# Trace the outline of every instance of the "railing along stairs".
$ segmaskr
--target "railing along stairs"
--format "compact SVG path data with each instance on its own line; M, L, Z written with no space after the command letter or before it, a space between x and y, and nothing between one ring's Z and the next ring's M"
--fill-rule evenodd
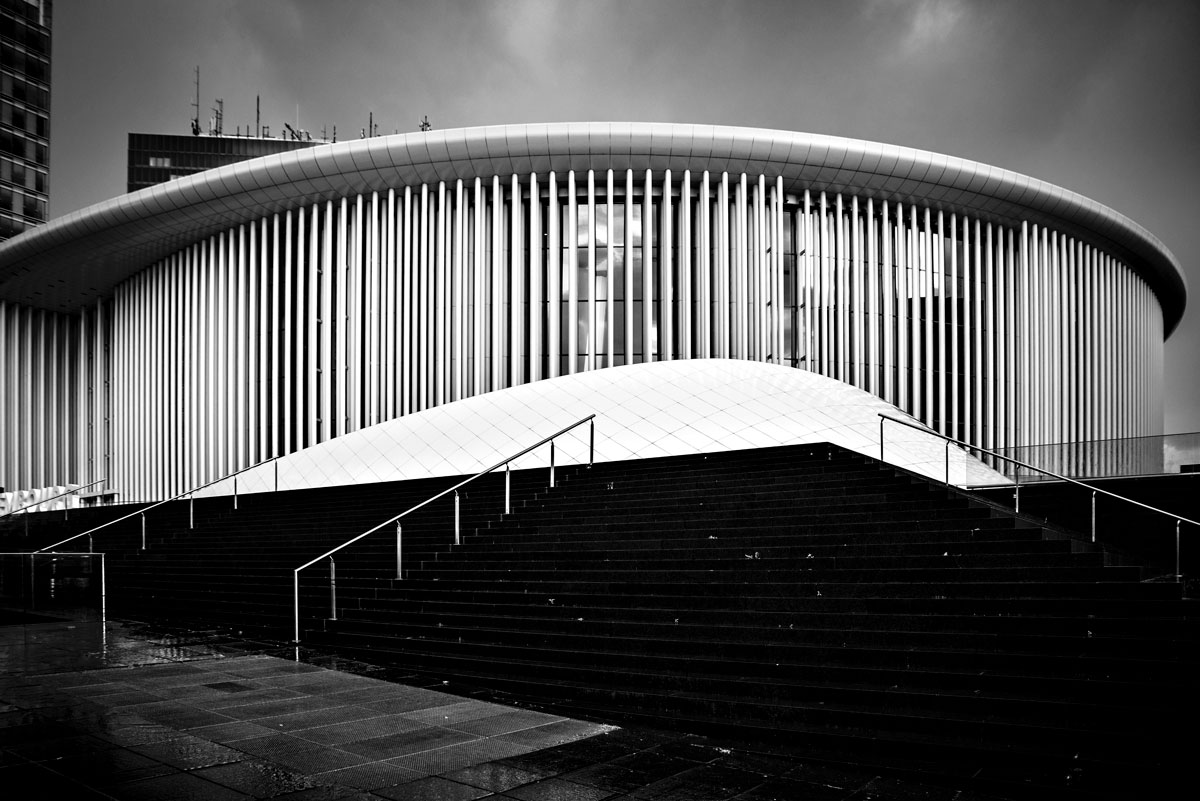
M454 521L454 545L461 545L459 489L484 476L505 467L505 515L512 512L510 463L548 443L550 444L549 489L555 487L555 439L589 422L589 446L588 467L594 463L595 443L594 413L569 425L449 488L440 492L399 514L381 523L294 569L293 585L294 643L300 643L300 572L326 559L330 562L330 602L331 620L337 620L336 565L333 555L390 525L395 524L396 549L396 579L403 580L402 539L402 519L453 492L455 498Z
M1178 583L1182 582L1181 561L1181 526L1185 523L1200 528L1199 522L1092 485L1027 463L936 432L923 426L877 412L880 422L880 460L884 461L884 422L889 421L944 440L946 452L944 484L951 487L949 449L952 444L1056 479L1083 487L1091 492L1091 517L1090 536L1093 543L1097 543L1097 527L1096 504L1097 495L1101 494L1175 520L1174 572L1171 577ZM1020 513L1020 470L1015 471L1013 512ZM958 486L961 491L970 492L971 486Z
M101 478L87 484L81 485L57 494L31 502L15 509L10 510L0 515L0 520L20 513L28 513L33 507L74 494L93 486L105 482L107 478ZM25 516L25 525L26 533L28 533L28 515ZM64 509L64 520L69 514L69 507Z
M130 513L40 549L33 553L44 553L84 536L88 537L88 551L93 552L93 534L109 526L140 515L141 519L141 550L146 550L146 512L159 506L187 497L189 501L189 530L195 528L194 502L196 493L209 487L233 479L232 509L238 510L238 476L249 471L274 463L274 488L278 492L278 460L281 456L275 456L192 488L169 498L138 509Z

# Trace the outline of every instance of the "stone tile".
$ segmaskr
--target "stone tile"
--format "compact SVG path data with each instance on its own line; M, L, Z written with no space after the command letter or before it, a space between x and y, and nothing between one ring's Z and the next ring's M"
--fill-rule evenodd
M405 717L431 725L448 726L460 722L480 719L504 713L508 708L487 702L471 700L453 702L404 713ZM546 722L551 722L554 718L547 716Z
M188 736L134 747L134 751L181 770L190 770L241 761L244 757L243 752L197 737Z
M483 762L498 760L515 755L512 749L521 747L505 742L501 737L476 740L424 751L418 751L388 761L400 766L429 775L440 775Z
M257 798L270 798L313 788L322 785L319 781L300 772L288 770L268 762L254 759L246 759L244 761L204 768L193 771L196 776Z
M481 718L476 718L450 724L441 724L453 729L483 736L492 736L511 733L545 725L563 720L543 713L521 710L507 710Z
M166 798L175 801L236 801L252 797L189 773L175 773L170 775L133 782L127 782L112 787L113 794L125 801L161 801Z
M115 784L160 776L176 772L173 768L140 753L124 748L113 748L107 750L65 757L53 763L53 769L61 774L75 777L91 785L102 788Z
M266 700L249 703L244 703L216 708L223 714L235 719L250 720L299 713L310 712L315 710L343 706L338 701L326 698L309 696L298 696L273 700Z
M379 715L374 717L301 730L296 732L295 736L317 743L327 745L336 745L350 742L366 740L385 735L427 728L423 724L398 715Z
M374 790L374 794L395 801L471 801L490 795L490 791L436 776L430 776L409 783L391 787L385 787Z
M285 734L269 734L265 736L232 742L232 747L257 757L278 763L290 769L310 774L314 774L368 762L367 758L334 748L320 746Z
M378 717L378 713L356 706L335 706L327 708L320 708L295 712L289 714L252 719L255 724L271 730L291 732L339 723L362 721Z
M494 792L501 792L545 778L544 774L518 768L498 762L489 762L472 766L446 774L446 778Z
M327 783L373 791L379 788L392 786L422 778L424 774L385 762L369 762L363 764L317 774L315 778Z
M195 736L202 737L211 741L226 744L239 740L260 737L270 732L262 727L247 721L232 721L225 723L193 729L189 732Z
M382 760L457 744L478 738L472 735L438 727L427 727L343 744L339 747L347 751L358 754L371 760Z
M600 801L611 797L613 792L583 785L557 778L551 778L539 782L512 789L506 792L506 796L523 801Z
M232 716L234 714L223 710L246 707L262 703L310 698L285 688L273 687L263 687L257 689L236 693L229 693L223 692L217 695L198 697L189 701L198 707ZM268 710L266 714L281 714L281 712L272 712Z
M229 716L207 710L197 708L191 705L174 701L165 701L133 707L131 710L148 719L177 729L184 730L230 722Z

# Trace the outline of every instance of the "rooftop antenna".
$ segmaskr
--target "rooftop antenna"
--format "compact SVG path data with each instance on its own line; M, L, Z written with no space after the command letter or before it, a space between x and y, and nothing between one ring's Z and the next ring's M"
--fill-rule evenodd
M201 131L199 120L199 68L197 64L195 71L195 93L194 100L192 104L193 110L193 114L191 122L192 135L199 135Z
M219 98L215 100L216 105L213 109L214 117L213 129L212 133L217 136L221 136L223 128L223 99Z
M428 119L427 114L419 124L419 129L423 132L427 132L432 130L432 126Z
M260 95L256 95L256 137L261 137L261 116Z

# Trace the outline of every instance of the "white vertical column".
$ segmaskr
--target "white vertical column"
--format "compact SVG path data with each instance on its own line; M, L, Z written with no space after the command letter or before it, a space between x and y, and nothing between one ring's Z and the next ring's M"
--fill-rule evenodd
M454 233L453 273L451 279L453 295L452 324L453 376L450 391L452 400L459 400L465 397L464 390L466 374L465 364L466 318L464 311L466 296L464 285L465 247L466 239L466 196L462 178L457 178L455 186L454 212L455 216Z
M337 427L334 420L333 391L335 380L333 333L336 327L334 323L336 311L333 297L335 269L334 232L333 226L334 210L333 200L326 202L323 218L324 228L321 251L320 291L321 301L321 321L319 334L320 346L320 392L319 423L317 441L323 442L336 435Z
M577 193L574 170L568 171L567 229L564 233L567 246L567 263L564 268L568 299L566 324L567 334L567 375L577 373L579 352L578 337L578 235L579 231Z
M435 254L436 262L431 313L434 327L435 341L432 353L433 389L432 405L439 406L447 401L448 371L451 362L448 345L449 295L447 291L448 259L448 227L449 213L445 181L439 181L437 189Z
M337 304L332 328L336 343L334 377L332 390L335 407L331 436L339 436L349 431L351 394L349 387L350 376L349 363L352 353L349 343L351 335L348 317L349 284L348 275L350 260L347 244L348 228L348 199L342 196L338 213L334 224L337 230L337 245L333 276Z
M486 391L484 360L486 337L484 301L485 273L486 260L483 250L483 241L486 216L486 201L481 178L476 176L473 195L474 203L472 220L473 224L471 281L472 311L471 335L468 348L472 365L471 396L478 395Z
M250 250L247 254L248 260L246 267L246 327L243 342L246 349L246 444L247 462L258 462L258 425L258 313L259 273L263 268L264 238L266 234L266 218L255 220L250 226ZM205 478L209 477L204 469Z
M530 294L529 327L530 357L530 381L537 381L542 379L542 361L546 350L543 335L544 316L543 283L543 255L542 208L539 183L536 173L531 173L529 181L530 191Z
M896 342L898 397L898 407L910 413L913 407L909 392L911 381L911 357L915 351L910 331L909 320L910 312L908 271L909 261L908 240L906 234L904 211L902 204L897 201L895 209L895 224L893 232L889 236L889 241L894 243L893 259L895 263L897 320L896 325Z
M396 332L395 189L391 187L381 204L376 221L378 234L377 257L380 272L379 371L379 418L384 421L392 419L396 416L395 406Z
M830 267L828 239L828 202L826 193L823 189L820 196L820 202L816 217L813 222L817 249L813 279L815 308L814 312L816 331L814 335L816 371L823 375L836 377L836 370L830 368L830 342L832 338L830 330L830 305L829 291L830 283L828 279Z
M772 234L770 267L774 282L771 304L774 311L774 323L775 339L772 347L776 364L784 365L784 328L788 305L785 297L786 291L784 269L785 237L785 199L782 176L777 174L775 183L772 188Z
M655 261L653 255L654 236L653 227L653 190L651 170L647 169L644 175L642 225L642 328L643 362L655 361L656 340L654 328L653 315L655 299L654 294L654 281Z
M694 269L693 254L693 225L691 175L690 170L685 170L681 180L680 218L678 240L680 333L678 346L680 359L693 359L693 345L697 338L697 315L696 300L699 288Z
M597 288L596 271L596 247L595 178L594 171L589 169L587 173L587 239L586 243L587 275L586 281L587 307L586 315L587 329L583 370L589 371L596 368L596 292Z
M505 338L506 304L508 285L504 261L504 198L499 176L492 176L492 213L490 230L491 266L490 279L491 295L491 350L492 366L491 385L493 390L505 388L507 373L507 350Z
M896 292L894 286L895 271L892 244L891 224L889 218L889 203L884 199L880 205L879 234L880 267L882 280L882 384L883 390L882 397L890 403L898 405L895 381L896 361L896 349L894 333L894 311L896 307Z
M675 290L673 277L674 265L673 251L674 235L673 229L672 176L670 168L663 172L662 187L661 214L661 234L659 242L661 273L661 288L659 306L660 310L658 332L658 352L660 360L672 360L675 349L674 324L674 304Z
M319 420L322 414L320 405L321 367L320 350L321 316L321 280L322 272L321 249L322 244L319 205L314 204L309 211L309 228L307 286L307 317L305 324L307 347L302 359L297 359L297 377L305 384L305 399L303 424L297 425L294 450L317 444L319 434ZM297 306L297 318L303 310L302 306Z
M951 232L949 242L951 257L949 280L949 293L945 287L945 272L943 268L943 291L941 295L942 311L943 315L940 321L940 329L943 333L942 384L944 388L947 377L945 366L945 339L948 327L949 349L949 381L950 385L949 414L943 413L943 421L948 419L947 428L950 436L963 440L963 433L960 429L959 414L959 384L961 372L959 362L958 264L958 252L959 244L957 224L958 218L957 213L951 213ZM939 235L943 240L939 255L944 260L945 235L942 213L939 209ZM949 327L945 317L945 301L949 294L950 314ZM946 396L943 388L942 395L943 410L946 408Z
M557 180L555 171L550 171L548 190L548 258L546 271L548 282L547 300L548 304L549 343L548 356L549 378L559 377L561 369L561 338L562 260L560 234L562 228L558 203Z
M711 213L712 261L712 299L714 306L713 335L713 356L717 358L728 358L730 354L729 349L729 323L730 311L727 294L728 288L728 262L729 258L728 237L729 218L728 201L728 174L723 172L721 180L714 188L714 200Z
M850 288L850 307L848 311L850 319L850 339L848 351L850 355L850 369L849 376L854 386L864 388L866 384L863 367L864 351L864 339L867 329L865 325L866 310L863 287L864 269L860 228L860 218L858 197L855 193L851 198L850 214L847 223L849 227L849 238L846 265L848 269Z
M945 285L946 276L944 258L944 213L938 210L936 230L930 225L930 210L926 207L926 251L929 294L926 300L928 308L933 308L933 313L928 315L926 329L929 336L926 345L929 356L929 368L936 373L936 381L932 371L927 370L928 410L931 420L936 420L939 433L946 434L948 417L947 409L946 374L947 363Z
M615 230L614 219L615 208L614 199L614 171L608 168L606 176L606 201L607 205L606 222L606 269L605 284L606 290L605 315L606 323L605 327L606 335L605 352L607 356L604 366L615 367L615 309L616 305L614 276L615 268L615 252L613 239Z
M714 355L712 349L713 310L711 277L712 263L712 236L710 178L709 172L705 170L702 174L698 206L699 226L697 241L698 304L699 316L697 330L698 358L709 358Z
M995 339L993 278L991 268L992 261L990 227L988 245L988 266L986 275L983 270L981 242L981 222L977 217L973 222L973 243L967 239L968 227L972 221L964 218L964 254L971 253L969 304L972 311L972 331L971 346L973 350L972 365L973 388L971 405L974 430L972 442L990 450L994 448L993 429L994 419L989 412L989 419L985 422L984 407L994 408L992 393L994 383L994 360L990 358L986 364L983 357L985 336L989 342ZM985 332L983 312L985 296L988 319ZM967 279L968 269L964 268L964 283Z
M924 290L924 344L925 348L924 369L925 387L924 400L925 422L932 427L937 419L939 432L943 433L944 425L941 421L940 396L936 391L935 374L938 369L935 353L935 294L940 292L939 260L936 255L930 209L926 206L923 210L924 227L920 240L920 260L923 271L922 285Z
M519 386L527 381L525 369L525 322L526 318L525 301L525 278L526 272L524 250L523 201L519 175L514 173L511 177L510 193L511 197L509 235L510 248L509 273L511 288L510 339L511 386Z
M731 340L733 358L750 359L748 314L750 303L747 292L748 255L748 210L747 176L744 172L739 175L735 188L734 213L734 224L732 232L733 257L730 262L732 273L730 284L732 304L733 328Z

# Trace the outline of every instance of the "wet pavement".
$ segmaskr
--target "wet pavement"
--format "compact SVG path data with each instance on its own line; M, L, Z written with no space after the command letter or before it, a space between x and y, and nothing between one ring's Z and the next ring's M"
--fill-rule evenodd
M970 791L880 777L871 772L743 751L692 735L616 727L387 680L386 669L213 632L175 632L121 621L68 623L13 617L0 621L0 782L5 799L64 797L75 799L312 799L422 799L448 801L488 798L524 801L607 801L611 799L658 799L662 801L901 801L966 801L989 798Z

